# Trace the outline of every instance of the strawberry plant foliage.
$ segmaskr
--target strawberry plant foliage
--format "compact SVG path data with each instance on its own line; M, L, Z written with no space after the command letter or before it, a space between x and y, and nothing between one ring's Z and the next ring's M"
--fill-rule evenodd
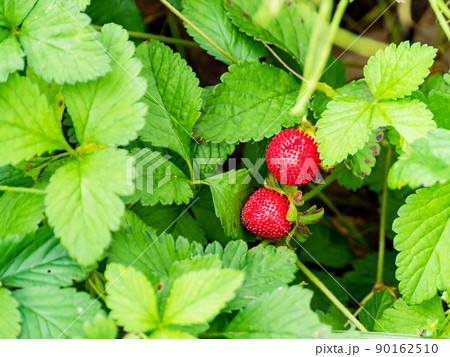
M73 0L0 0L0 338L313 338L354 335L352 330L441 338L449 338L450 243L449 124L450 74L442 75L446 48L417 43L386 44L360 37L347 49L370 57L357 80L346 82L346 65L329 54L333 43L342 46L355 35L338 27L349 1L341 0L334 9L331 1L162 0L168 11L158 10L148 16L146 7L133 1ZM363 301L363 309L358 316L356 301Z

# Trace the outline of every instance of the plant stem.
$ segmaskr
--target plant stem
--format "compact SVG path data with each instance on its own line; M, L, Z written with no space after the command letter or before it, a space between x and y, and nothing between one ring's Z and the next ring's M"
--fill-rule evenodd
M340 0L338 4L330 25L325 41L321 42L321 36L323 31L322 26L322 21L327 21L328 13L332 11L332 2L326 1L322 1L320 7L317 22L314 27L310 42L308 49L308 54L305 62L304 75L310 82L302 84L299 95L299 99L291 112L293 114L300 114L304 109L307 102L316 89L316 86L320 78L327 69L324 70L330 54L334 40L336 36L339 26L348 4L350 0Z
M339 28L337 32L336 36L334 40L334 44L340 47L350 51L361 55L367 57L373 56L379 50L385 49L389 45L386 43L355 34L345 29Z
M380 218L379 241L379 248L377 268L377 273L376 278L375 285L379 285L383 284L383 274L384 260L385 250L386 228L387 205L388 199L388 190L387 177L390 169L392 158L393 151L391 145L389 145L388 150L385 169L384 174L382 197Z
M134 31L127 30L129 37L139 39L145 40L149 40L152 39L171 44L187 46L194 47L199 47L199 46L196 42L187 40L159 35L150 33L146 33ZM101 30L102 26L94 24L90 25L98 30Z
M329 176L325 179L323 184L316 185L308 184L308 187L312 188L309 192L304 195L303 194L302 200L306 201L312 198L319 193L331 183L335 180L339 173L343 170L343 166L334 169Z
M373 289L369 294L366 295L360 303L360 306L353 315L356 318L361 313L364 308L364 305L373 297L374 293ZM344 326L344 327L348 327L348 326L351 322L349 319Z
M442 28L442 29L450 41L450 28L442 13L443 9L443 5L445 6L445 4L441 4L442 3L438 1L440 0L429 0L429 2ZM447 9L446 13L448 11L448 7Z
M168 22L171 34L174 38L180 38L180 31L178 25L179 25L177 19L173 14L174 13L169 13L167 19L168 17ZM175 44L176 51L180 53L180 55L184 58L186 58L186 52L183 46L179 44Z
M6 192L10 191L15 192L21 192L37 194L46 194L46 191L41 189L31 188L20 187L4 186L0 186L0 191L6 191Z
M450 327L450 314L447 310L447 316L443 323L443 327L444 326L441 330L439 334L439 337L443 335L442 334Z
M235 63L239 62L232 55L228 53L224 50L199 28L188 19L180 12L166 0L159 0L168 8L179 18L190 26L201 36L223 55L227 58L234 63Z
M318 278L299 260L297 260L297 265L302 272L319 288L336 307L350 320L351 320L360 331L367 332L367 330L351 313L336 297L322 282L319 278Z

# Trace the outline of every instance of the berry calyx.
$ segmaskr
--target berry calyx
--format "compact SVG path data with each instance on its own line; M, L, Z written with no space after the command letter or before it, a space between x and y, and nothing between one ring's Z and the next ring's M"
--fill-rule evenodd
M241 217L242 225L251 233L262 238L277 239L287 234L291 228L293 222L289 222L286 217L289 209L289 201L287 197L275 191L265 188L261 188L250 196L249 200L247 201L242 210Z
M320 160L317 145L312 137L297 129L285 129L275 136L269 144L266 155L267 164L268 168L273 175L280 183L291 186L296 186L303 185L313 180L319 171Z

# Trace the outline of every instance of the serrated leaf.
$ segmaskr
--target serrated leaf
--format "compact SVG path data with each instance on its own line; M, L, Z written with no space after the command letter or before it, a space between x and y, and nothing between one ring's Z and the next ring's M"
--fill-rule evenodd
M223 165L228 157L235 151L235 145L223 143L216 143L200 141L198 142L193 142L191 149L192 150L194 177L195 180L200 180L205 177L216 172L218 165Z
M380 146L379 141L382 141L383 136L379 130L377 131L372 131L369 137L369 140L362 149L358 150L354 155L349 155L346 160L346 163L352 172L358 177L362 179L371 174L372 168L376 163L376 158L380 153Z
M191 272L183 275L175 281L169 295L162 320L164 324L184 325L188 325L207 322L217 315L227 302L233 298L236 290L242 283L244 277L242 272L230 269L211 269Z
M381 289L374 293L373 297L364 305L364 309L361 311L359 318L362 324L366 327L368 331L380 331L385 332L383 328L380 325L379 321L386 309L389 309L394 303L393 297L386 289Z
M437 325L445 319L445 315L442 308L442 302L439 296L434 296L431 300L425 301L419 305L412 306L408 306L404 299L398 299L391 308L385 310L379 322L381 326L375 325L375 331L386 331L393 333L402 333L421 336L431 337L431 334L437 331L431 331L430 328L434 323Z
M71 0L74 1L79 7L80 11L85 11L86 7L91 4L91 0Z
M167 328L162 328L154 331L149 337L151 339L193 339L197 337L185 332Z
M147 79L148 87L143 102L147 104L149 108L146 118L146 124L140 133L141 139L150 143L154 146L168 148L179 154L186 160L190 160L190 145L192 128L198 119L201 105L201 88L199 88L199 82L192 70L178 53L174 53L170 48L157 41L152 41L148 44L143 42L137 49L136 55L143 64L142 76Z
M108 282L107 287L108 294L106 302L111 311L110 316L118 322L128 332L145 332L155 329L159 323L159 318L155 292L152 286L143 273L139 272L130 266L126 267L119 264L109 264L106 269L105 276Z
M105 150L83 156L82 160L73 160L58 169L51 179L50 183L47 187L46 206L46 213L50 223L54 228L56 236L60 237L63 246L69 251L70 255L83 265L88 265L97 261L102 255L103 251L110 242L111 238L110 230L118 229L124 210L124 206L119 196L124 196L131 193L131 187L127 185L126 170L126 151L115 149L105 149Z
M266 63L243 61L236 65L231 65L228 72L221 77L222 83L216 86L214 95L207 98L204 105L205 113L194 129L200 137L213 142L220 142L235 143L248 141L252 139L258 140L272 136L280 131L282 127L292 126L302 119L298 116L290 115L288 108L296 101L299 88L299 84L293 76L282 70Z
M436 127L436 123L432 120L433 116L431 112L427 109L425 104L421 102L407 98L395 101L383 102L378 103L379 112L385 119L384 125L393 125L398 132L409 144L421 137L425 137L428 131Z
M135 168L135 175L136 179L135 188L135 194L132 201L140 201L144 206L149 205L154 205L160 203L164 205L188 203L194 195L188 179L182 170L177 167L170 159L170 155L164 155L157 151L153 151L147 148L142 150L136 149L132 151Z
M225 268L239 269L245 273L245 278L242 286L236 292L236 297L228 303L227 309L238 309L246 305L250 302L261 297L263 294L285 286L295 279L295 272L297 271L296 262L297 258L294 253L285 247L266 246L266 247L259 246L254 249L248 250L247 244L242 241L233 241L226 245L223 254L223 263Z
M437 50L430 46L417 43L410 45L409 42L403 42L398 45L392 44L383 50L379 50L374 57L369 58L367 65L364 68L364 74L369 88L374 96L377 100L386 99L395 99L410 95L413 91L418 89L419 85L423 83L424 79L428 74Z
M183 0L182 5L183 9L182 13L221 48L237 60L257 60L264 55L266 51L262 45L238 30L227 16L223 4L223 0ZM231 64L234 62L221 53L187 24L184 23L187 31L194 39L198 43L211 55L217 59L227 64Z
M233 0L225 2L226 9L228 10L228 15L236 26L242 31L253 37L256 37L263 41L277 46L302 63L305 63L306 56L310 37L316 20L316 15L310 3L305 1L273 2L269 2L262 0L246 1L248 0Z
M365 100L356 97L345 95L347 96L334 97L332 101L328 103L327 109L317 123L316 139L319 144L319 150L322 160L325 165L331 165L341 161L349 155L355 154L358 150L362 149L368 140L369 136L371 130L383 125L385 119L382 118L376 105Z
M428 187L437 182L445 183L450 176L450 131L443 129L436 129L428 132L427 137L418 139L410 145L410 151L400 156L399 160L393 165L389 173L388 182L391 188L408 185L412 188L416 188L422 185Z
M448 91L447 93L440 91L432 90L428 96L429 108L434 116L434 120L439 128L450 130L450 116L447 114L450 113L450 94Z
M269 338L317 338L328 333L331 329L326 325L321 323L317 315L311 310L309 305L312 297L312 293L306 289L295 286L290 286L292 287L279 289L265 294L258 299L248 304L246 308L238 313L230 323L223 329L223 336L230 338L250 338L254 339Z
M118 330L113 320L110 319L99 313L92 322L85 322L83 327L84 331L84 337L90 339L113 339L117 338Z
M349 190L355 191L360 188L363 184L364 183L362 179L354 175L352 171L350 171L345 165L343 161L342 163L338 164L335 169L339 169L343 167L336 179L336 180L339 184L339 185L343 186Z
M203 251L203 247L199 244L195 242L191 243L183 237L179 237L175 240L171 235L163 233L159 235L149 232L144 232L138 228L129 228L121 230L113 235L113 240L108 255L108 261L121 264L127 266L134 262L133 266L138 270L145 274L150 279L154 280L156 275L163 277L168 275L170 267L173 262L189 258L198 250Z
M119 26L112 24L103 26L99 39L111 57L115 60L112 65L112 71L105 76L85 83L78 83L64 88L64 95L67 107L72 119L77 139L80 144L97 143L111 146L118 145L125 145L131 140L135 139L138 131L142 128L145 122L144 117L146 110L145 106L138 102L145 93L145 80L138 76L142 66L138 60L132 57L134 53L134 44L128 40L127 32Z
M14 28L20 25L28 14L35 4L37 0L0 0L0 26L10 28Z
M210 187L213 199L216 214L220 219L226 235L236 239L243 237L244 233L243 229L240 223L240 218L241 210L245 202L244 201L250 194L252 189L249 183L243 183L246 181L251 181L248 178L249 172L245 169L241 169L237 171L232 170L222 174L211 177L206 180Z
M16 37L10 34L10 32L4 29L0 28L0 53L2 53L2 60L0 63L0 82L5 82L10 74L15 72L24 68L24 59L23 61L24 54L20 44Z
M5 239L9 235L23 235L36 229L43 217L44 205L44 196L37 194L14 192L5 192L0 199L0 242Z
M145 31L145 27L143 23L141 14L134 0L92 0L90 5L85 12L93 19L93 22L101 25L113 22L122 25L125 29L143 32Z
M408 304L418 304L433 297L437 290L448 290L450 286L450 266L446 263L450 252L450 183L445 184L437 184L430 188L420 189L414 194L407 197L405 205L401 207L398 213L399 217L394 221L393 229L397 234L394 240L394 248L399 251L396 262L398 269L395 275L400 282L399 289Z
M17 163L23 160L29 159L34 155L38 155L59 149L66 149L68 145L63 136L60 124L49 105L46 97L40 93L37 85L32 82L29 78L21 77L16 74L11 75L6 83L0 83L0 111L2 114L2 119L0 122L0 131L2 134L2 139L0 143L0 150L2 154L0 158L0 164Z
M13 339L18 337L21 331L21 327L20 324L21 318L20 314L18 310L19 303L11 296L11 292L4 288L0 287L0 339Z
M13 291L13 297L20 303L19 310L22 316L22 333L21 338L29 339L72 338L79 338L83 336L83 326L85 322L92 321L101 310L101 306L99 302L91 299L87 293L83 292L78 292L72 288L59 289L51 286L45 287L30 287Z
M19 38L26 54L28 64L34 72L48 82L54 81L59 84L67 83L72 84L79 81L85 81L99 77L111 70L109 57L101 46L94 38L94 32L89 28L90 18L86 15L79 12L78 5L68 0L39 0L20 27L20 34Z
M0 249L3 255L0 259L0 280L3 286L22 287L41 285L52 285L61 287L72 285L73 280L82 279L89 270L80 266L70 258L67 252L55 238L53 232L47 227L43 227L36 232L28 235L22 239L11 235L0 241Z

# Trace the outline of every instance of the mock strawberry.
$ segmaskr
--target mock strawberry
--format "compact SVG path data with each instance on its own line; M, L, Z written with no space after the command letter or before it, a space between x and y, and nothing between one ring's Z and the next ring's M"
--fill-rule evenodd
M317 145L312 137L297 129L285 129L275 136L271 141L268 147L266 155L267 164L268 168L274 176L280 183L292 186L298 186L310 182L318 174L320 161Z
M242 225L251 233L263 238L277 239L288 233L291 227L292 223L286 219L289 207L289 201L287 197L275 191L266 188L262 188L252 194L252 195L243 207L241 217Z

